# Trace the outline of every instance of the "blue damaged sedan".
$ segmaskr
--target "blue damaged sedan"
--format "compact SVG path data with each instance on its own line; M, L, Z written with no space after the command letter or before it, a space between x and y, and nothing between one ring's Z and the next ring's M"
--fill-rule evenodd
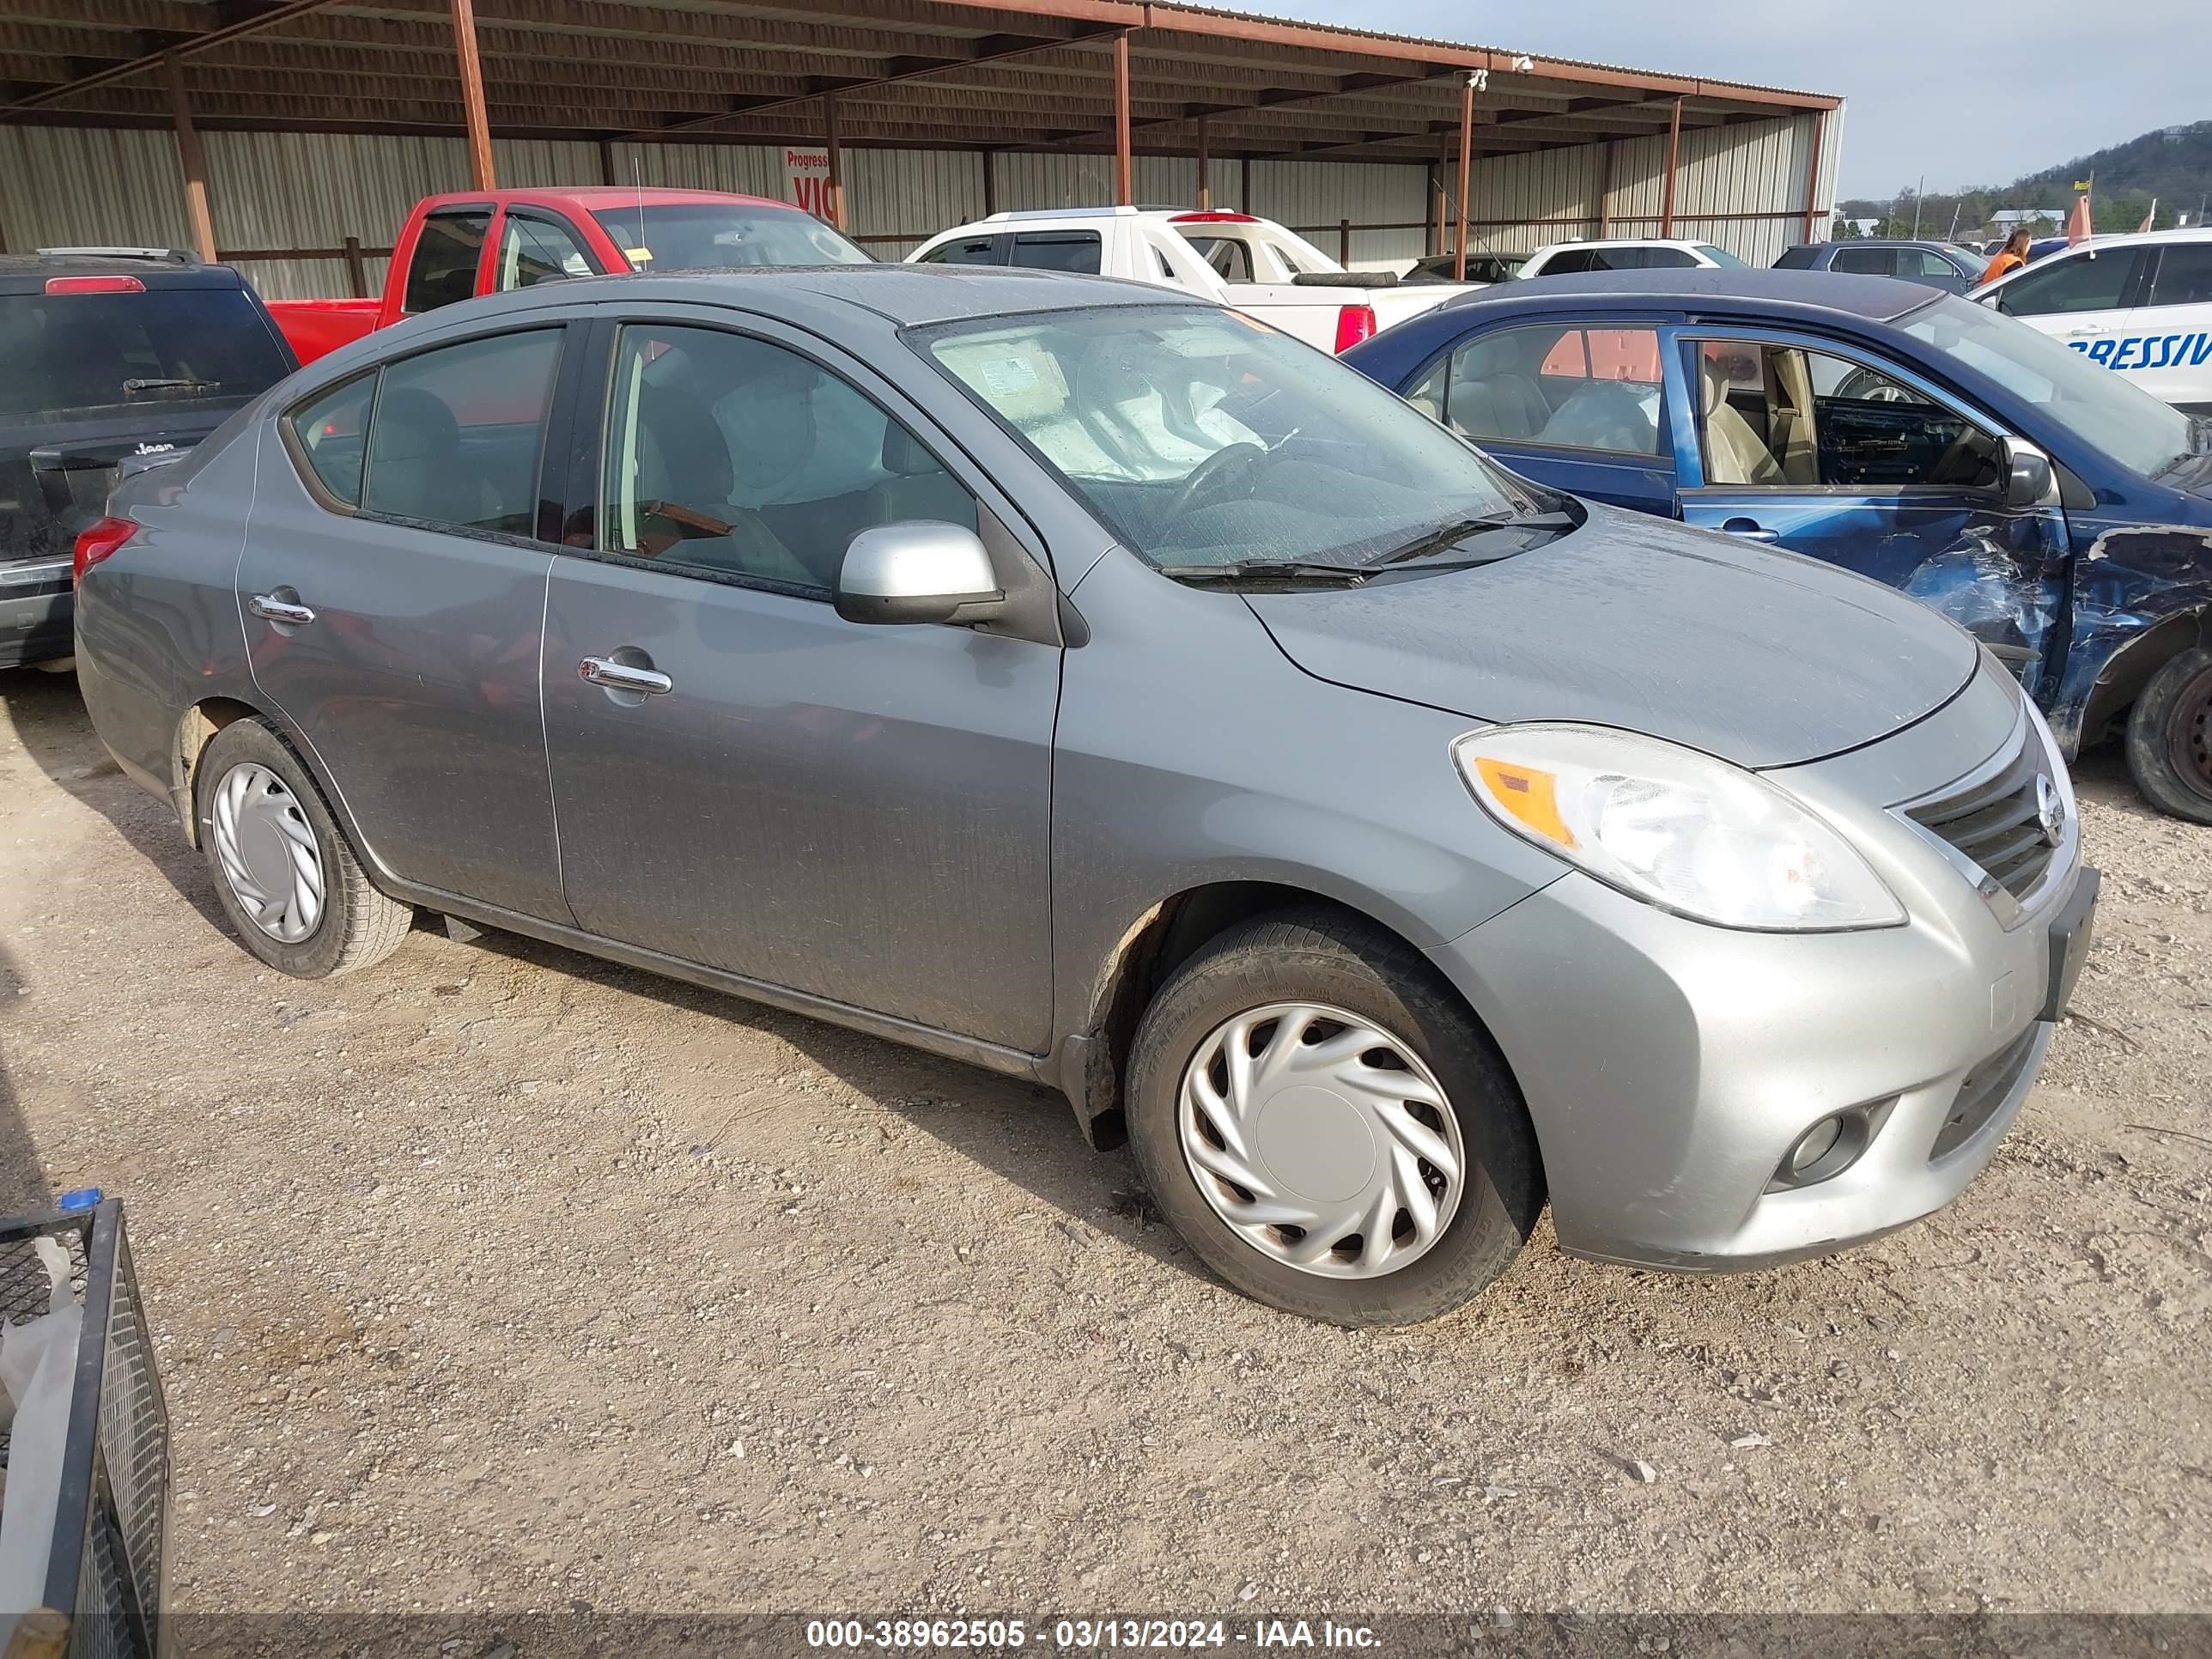
M1783 271L1640 271L1502 285L1395 326L1344 357L1529 480L1809 556L1903 590L1956 620L2009 666L2044 709L2065 753L2118 736L2138 787L2166 812L2212 823L2212 422L2175 410L2027 325L1966 301L1884 277Z
M1561 1244L1600 1259L1705 1273L1782 1262L1885 1233L1951 1202L1987 1164L2034 1081L2089 942L2096 892L2063 764L2036 709L1986 650L1927 608L1820 566L1523 483L1351 368L1229 309L1066 273L893 265L562 282L447 308L320 358L242 410L185 459L126 482L76 546L80 682L98 733L129 776L171 805L240 941L266 964L307 978L393 965L418 912L538 937L1057 1086L1095 1144L1127 1138L1162 1212L1222 1279L1273 1305L1353 1326L1420 1320L1472 1297L1514 1257L1548 1195Z

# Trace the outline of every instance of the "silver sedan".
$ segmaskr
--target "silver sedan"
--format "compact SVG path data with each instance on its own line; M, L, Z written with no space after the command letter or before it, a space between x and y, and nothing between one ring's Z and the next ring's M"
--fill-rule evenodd
M1893 1229L1951 1200L1986 1163L2033 1080L2087 945L2094 899L2065 771L2033 707L1963 632L1906 598L1820 566L1530 486L1346 368L1231 312L1065 274L873 267L558 283L450 309L325 357L265 395L184 460L126 483L78 549L78 662L97 730L129 775L172 804L246 949L292 975L355 972L390 956L423 914L531 934L1058 1086L1095 1144L1128 1139L1162 1211L1223 1279L1275 1306L1354 1326L1421 1320L1464 1302L1512 1259L1549 1198L1566 1249L1620 1262L1701 1271L1788 1261Z

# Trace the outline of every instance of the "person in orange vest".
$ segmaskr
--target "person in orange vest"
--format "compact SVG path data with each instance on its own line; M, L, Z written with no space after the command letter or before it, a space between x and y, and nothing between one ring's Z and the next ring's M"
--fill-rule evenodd
M2019 225L2011 231L2004 245L1990 260L1978 280L1978 285L1991 283L2028 263L2028 251L2033 239L2033 232L2025 225Z

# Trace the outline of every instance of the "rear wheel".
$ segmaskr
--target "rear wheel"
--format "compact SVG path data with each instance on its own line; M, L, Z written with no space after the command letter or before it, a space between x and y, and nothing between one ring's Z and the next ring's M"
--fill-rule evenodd
M2162 811L2195 822L2212 823L2212 648L2197 647L2180 653L2163 666L2147 684L2130 711L2124 743L2130 771L2141 792Z
M268 964L295 977L319 978L368 966L395 951L412 925L412 912L370 885L304 767L278 734L258 720L240 719L218 732L201 758L196 778L198 826L221 902L246 949Z
M1132 1146L1158 1206L1207 1266L1239 1291L1273 1307L1352 1328L1411 1323L1450 1310L1488 1285L1516 1255L1540 1208L1544 1192L1532 1126L1506 1066L1431 965L1405 945L1339 913L1316 909L1264 915L1227 932L1178 969L1146 1011L1132 1055L1128 1091Z

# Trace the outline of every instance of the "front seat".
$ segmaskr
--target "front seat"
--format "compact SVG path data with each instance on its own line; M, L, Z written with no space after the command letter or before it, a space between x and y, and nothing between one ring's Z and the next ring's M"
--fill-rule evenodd
M868 486L865 523L878 525L911 520L940 521L974 528L977 512L971 495L902 425L887 421L882 442L881 465L889 476Z
M639 552L659 557L681 544L681 562L813 586L823 586L788 550L757 514L731 503L734 470L720 429L703 402L681 385L645 385L638 389L638 453L635 492L641 508L636 527Z
M1552 410L1536 384L1517 374L1504 372L1463 382L1455 381L1449 389L1448 404L1451 424L1465 436L1480 442L1484 440L1523 440L1534 437L1550 420Z
M1785 481L1782 469L1749 422L1726 400L1727 380L1717 361L1706 357L1700 365L1704 395L1707 483L1717 484L1782 485Z

